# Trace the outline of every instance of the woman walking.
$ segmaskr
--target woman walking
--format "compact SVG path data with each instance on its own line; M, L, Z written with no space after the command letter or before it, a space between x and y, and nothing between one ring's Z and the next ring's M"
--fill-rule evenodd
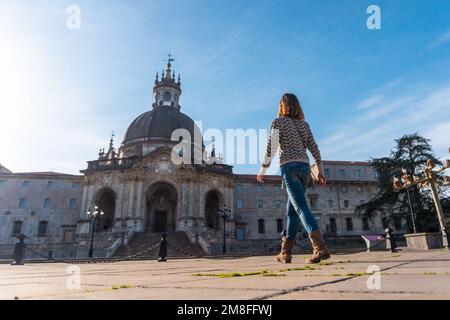
M305 193L310 177L310 169L309 160L306 150L310 151L314 158L319 172L317 179L322 186L327 182L324 176L320 153L297 97L293 94L287 93L282 96L279 106L278 117L272 122L270 135L262 166L257 176L258 182L263 183L265 172L270 165L271 160L279 149L281 176L288 195L287 208L287 226L286 235L283 240L280 254L275 257L275 261L288 263L292 262L292 252L300 221L308 233L313 249L313 255L305 261L309 263L317 263L330 257L328 249L305 197Z

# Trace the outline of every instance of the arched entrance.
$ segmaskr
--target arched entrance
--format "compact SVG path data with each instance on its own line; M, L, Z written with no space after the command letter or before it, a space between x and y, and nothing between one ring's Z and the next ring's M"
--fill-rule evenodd
M100 210L104 212L103 216L100 217L96 224L96 231L99 232L107 230L112 228L114 219L115 211L116 199L116 195L112 189L107 188L102 190L98 193L97 198L96 204Z
M147 209L146 230L153 232L160 232L175 231L176 225L177 194L177 192L174 186L166 182L160 182L151 186L148 190L146 200Z
M220 224L220 219L218 213L219 208L223 201L222 200L222 196L220 192L216 190L213 190L208 192L206 196L205 207L205 211L207 227L211 229L218 230L219 230Z

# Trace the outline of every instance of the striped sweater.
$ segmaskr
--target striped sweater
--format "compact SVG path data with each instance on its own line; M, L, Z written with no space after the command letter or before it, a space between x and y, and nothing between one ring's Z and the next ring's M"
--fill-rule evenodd
M306 150L310 151L317 165L319 172L323 174L323 169L321 155L312 133L309 125L306 121L294 119L287 116L282 116L277 118L272 122L269 139L266 150L262 167L260 173L264 174L266 169L270 166L271 161L279 149L280 165L290 162L302 162L309 163L309 159Z

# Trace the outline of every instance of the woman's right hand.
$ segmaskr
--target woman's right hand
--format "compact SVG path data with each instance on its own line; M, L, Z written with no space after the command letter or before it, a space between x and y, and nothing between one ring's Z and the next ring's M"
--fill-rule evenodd
M260 183L264 183L264 175L262 174L258 174L257 177L257 181Z
M327 181L325 177L322 173L319 173L318 176L318 181L320 185L325 185Z

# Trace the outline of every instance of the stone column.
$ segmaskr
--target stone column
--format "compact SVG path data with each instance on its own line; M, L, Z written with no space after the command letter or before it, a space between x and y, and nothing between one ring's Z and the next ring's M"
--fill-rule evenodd
M128 201L128 211L127 216L130 217L135 217L134 208L134 200L135 182L131 180L130 185Z
M187 217L193 217L194 215L194 182L192 181L190 181L189 186L189 207Z
M189 196L188 187L187 183L183 183L182 188L182 197L183 213L183 217L186 219L188 217L189 211Z
M142 206L142 200L143 194L142 196L143 188L143 182L141 181L140 180L137 184L137 196L135 210L135 216L139 218L143 218L141 210Z
M200 186L199 203L199 217L203 219L205 218L205 187L203 183L201 183Z
M80 218L83 218L87 210L87 196L88 186L83 186L83 191L81 207Z
M87 209L95 210L94 209L94 198L93 200L95 186L91 185L88 188L86 204L86 209L84 213L84 218L86 217L86 213Z
M118 207L118 216L122 219L126 218L124 216L123 208L124 210L124 183L122 182L117 196L116 205L116 210Z

